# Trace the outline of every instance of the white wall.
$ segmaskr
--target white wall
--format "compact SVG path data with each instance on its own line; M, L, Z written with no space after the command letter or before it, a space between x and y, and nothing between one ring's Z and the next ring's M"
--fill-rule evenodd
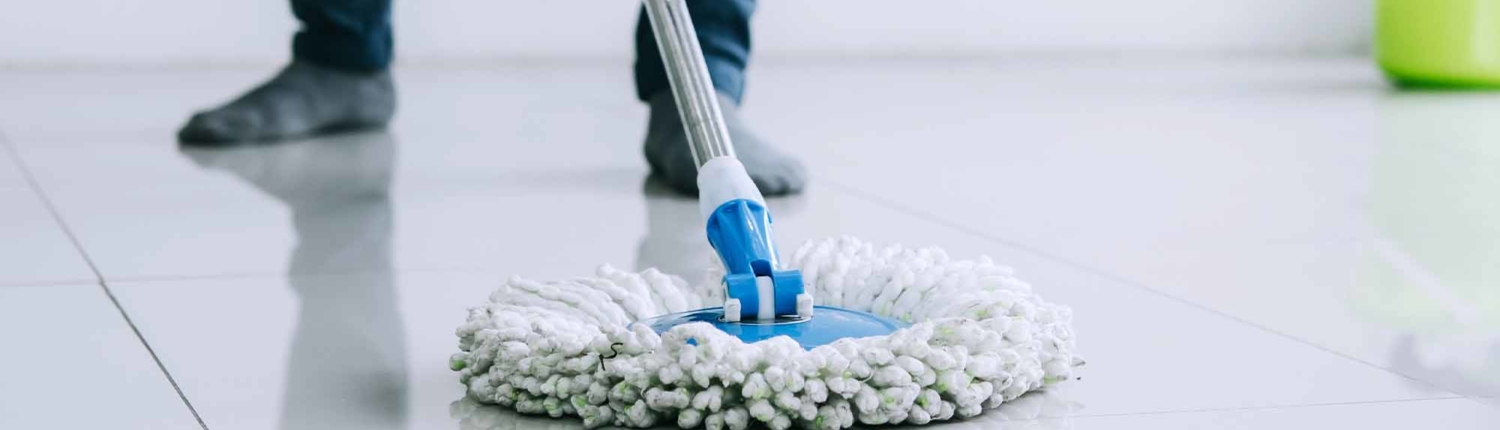
M756 51L763 57L808 56L917 56L988 55L1021 52L1175 52L1182 51L1273 54L1340 54L1364 52L1373 12L1367 0L763 0L755 24ZM0 65L37 65L270 63L284 60L295 23L284 0L0 0ZM403 62L531 57L594 58L628 58L637 2L625 0L396 0L397 52Z

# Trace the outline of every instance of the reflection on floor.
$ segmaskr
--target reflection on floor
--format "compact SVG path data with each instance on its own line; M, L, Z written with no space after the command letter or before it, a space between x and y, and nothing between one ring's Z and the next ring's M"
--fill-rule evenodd
M340 135L284 145L210 150L184 147L181 152L203 168L225 171L288 207L297 239L286 274L299 301L296 328L292 340L281 415L281 429L325 429L339 427L406 429L407 397L405 334L400 320L391 258L392 208L389 194L395 160L396 140L388 131ZM357 273L357 276L320 277L316 275ZM340 384L326 384L328 380L345 381Z

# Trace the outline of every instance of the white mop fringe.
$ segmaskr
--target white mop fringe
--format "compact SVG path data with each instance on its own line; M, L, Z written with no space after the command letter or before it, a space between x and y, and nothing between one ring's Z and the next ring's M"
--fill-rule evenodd
M786 264L801 271L818 304L861 310L914 323L885 337L846 339L808 351L786 336L748 344L705 323L682 325L659 336L648 327L629 323L650 317L718 305L724 300L719 285L694 286L653 269L634 274L603 265L592 278L545 282L512 278L479 307L470 309L467 322L457 329L460 351L450 361L472 398L530 414L581 417L586 427L676 425L680 427L739 430L759 422L774 430L792 428L841 429L857 424L921 424L977 415L1031 391L1071 378L1073 368L1084 363L1075 353L1069 308L1043 301L1010 270L987 259L953 261L939 248L878 247L847 237L803 244Z

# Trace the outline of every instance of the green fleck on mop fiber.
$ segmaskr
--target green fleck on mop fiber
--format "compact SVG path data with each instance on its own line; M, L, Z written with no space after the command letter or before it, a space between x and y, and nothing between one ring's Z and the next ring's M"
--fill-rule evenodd
M450 361L474 401L501 405L525 414L580 417L586 427L675 425L679 427L741 430L753 425L778 430L790 428L839 429L859 424L924 424L977 415L1031 391L1066 380L1083 360L1075 354L1070 309L1043 301L1008 269L987 259L953 260L938 248L877 247L848 237L807 243L794 253L788 268L801 270L805 283L819 304L877 313L911 322L912 326L886 336L842 340L807 351L787 336L748 344L703 322L678 326L660 335L634 321L723 303L723 290L717 285L691 286L681 279L652 270L632 274L604 265L594 277L548 282L511 278L484 305L470 309L467 322L457 329L460 351Z

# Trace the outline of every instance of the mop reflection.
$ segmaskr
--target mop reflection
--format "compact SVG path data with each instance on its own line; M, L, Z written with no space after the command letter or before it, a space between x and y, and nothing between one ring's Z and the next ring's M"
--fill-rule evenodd
M1500 97L1483 93L1392 92L1379 100L1379 143L1373 164L1368 205L1370 224L1360 244L1355 276L1356 295L1350 298L1355 311L1400 333L1389 354L1393 370L1465 395L1500 396L1500 287L1500 227L1494 222L1500 215L1500 145Z
M395 160L395 139L385 132L332 136L277 145L217 150L183 149L183 153L207 168L227 171L289 207L297 239L288 270L290 283L301 303L290 354L280 423L282 429L377 428L405 428L408 396L404 336L398 310L391 258L392 208L388 194Z
M666 273L678 275L691 282L718 282L706 278L711 267L717 263L707 242L697 199L679 196L654 178L647 178L641 189L646 204L647 233L637 248L636 271L655 267ZM1080 407L1063 393L1044 391L1025 395L973 419L944 423L934 428L949 429L984 429L1065 430L1074 428L1069 415ZM466 396L451 403L449 412L461 430L516 430L527 429L562 430L583 430L582 421L575 417L557 418L523 415L501 406L480 403ZM812 204L806 198L777 198L768 202L778 221L792 222ZM890 428L921 428L933 426L882 426Z

